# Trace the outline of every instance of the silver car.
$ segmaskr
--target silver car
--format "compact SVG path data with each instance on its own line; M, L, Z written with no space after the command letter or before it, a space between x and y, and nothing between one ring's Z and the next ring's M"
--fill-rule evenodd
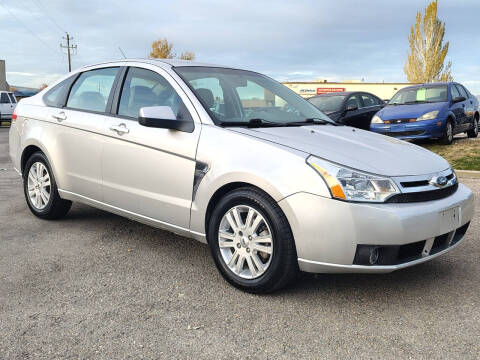
M318 109L276 81L255 72L177 60L124 60L85 67L70 74L35 96L22 100L14 111L10 133L10 154L15 167L23 177L26 201L33 214L44 219L55 219L65 215L76 201L208 243L216 266L228 282L243 290L256 293L273 291L287 284L298 271L384 273L427 261L449 251L463 240L474 211L472 191L458 182L455 173L444 159L413 144L365 131L335 124Z

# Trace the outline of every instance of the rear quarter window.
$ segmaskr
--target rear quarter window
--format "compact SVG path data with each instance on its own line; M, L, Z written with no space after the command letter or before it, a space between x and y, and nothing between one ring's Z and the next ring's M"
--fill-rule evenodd
M73 76L63 81L55 86L51 89L47 91L45 95L43 96L43 100L46 105L54 107L64 107L65 97L67 92L75 76Z

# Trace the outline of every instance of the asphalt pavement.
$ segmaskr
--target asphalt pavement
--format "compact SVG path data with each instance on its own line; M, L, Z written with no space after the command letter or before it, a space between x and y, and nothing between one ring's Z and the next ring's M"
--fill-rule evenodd
M0 129L0 359L115 359L119 358L210 359L299 359L303 358L378 359L480 359L480 216L475 215L464 242L450 253L421 265L385 275L317 275L301 274L296 282L282 291L266 296L246 294L228 285L217 272L206 245L76 203L64 220L44 221L33 216L26 207L20 177L15 173L8 157L8 129ZM476 193L476 208L480 208L480 180L461 179Z

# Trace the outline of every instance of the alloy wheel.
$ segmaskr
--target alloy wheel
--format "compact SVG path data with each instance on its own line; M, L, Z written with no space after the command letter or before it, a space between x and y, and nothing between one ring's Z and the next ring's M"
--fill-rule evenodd
M30 168L28 175L28 180L27 184L28 188L28 194L29 200L31 204L35 209L40 210L44 209L47 205L50 199L51 191L51 182L50 175L47 168L43 163L39 162L35 162Z
M230 270L239 277L247 279L255 279L263 275L268 268L271 262L273 254L273 236L268 223L264 217L256 210L249 206L243 205L239 205L232 208L225 213L220 223L218 234L218 243L223 260Z

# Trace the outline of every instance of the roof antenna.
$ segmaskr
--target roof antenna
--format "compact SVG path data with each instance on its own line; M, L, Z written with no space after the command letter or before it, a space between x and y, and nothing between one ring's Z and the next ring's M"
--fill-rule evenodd
M118 48L121 53L125 59L127 58L124 52L120 46Z

